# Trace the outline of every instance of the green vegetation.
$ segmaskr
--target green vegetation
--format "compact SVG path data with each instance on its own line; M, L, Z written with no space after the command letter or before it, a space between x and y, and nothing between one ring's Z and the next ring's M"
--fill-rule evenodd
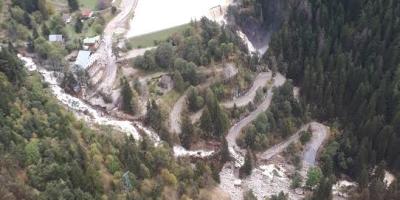
M269 146L275 144L294 133L305 121L305 112L303 106L293 97L293 87L291 83L287 82L282 86L274 90L274 95L269 109L264 113L260 114L252 124L245 128L241 135L237 139L238 145L244 148L250 148L258 151L266 149Z
M294 189L298 188L302 186L302 177L300 173L296 171L293 175L292 179L291 180L291 184L290 186L293 190Z
M304 131L300 132L300 141L302 145L304 145L310 141L312 135L311 131L307 130L309 131Z
M107 127L97 127L93 129L86 126L81 121L74 118L73 114L64 110L55 99L49 96L49 92L46 84L42 84L38 74L27 74L12 47L1 46L0 55L0 119L0 196L12 199L125 199L167 198L180 199L181 197L194 198L198 196L201 189L215 184L210 167L200 161L194 168L185 161L176 161L167 144L156 147L146 138L141 141L136 141L131 137L113 131ZM159 124L162 119L157 106L153 100L147 119L152 125Z
M229 12L235 17L235 21L246 30L248 24L260 24L264 27L278 30L272 37L269 50L262 59L273 71L278 70L292 80L294 84L302 88L300 103L301 107L311 111L312 117L320 121L334 122L343 133L337 135L326 147L321 157L323 173L310 171L307 185L315 188L313 194L309 199L332 199L331 188L336 176L344 172L359 182L359 189L349 199L399 199L398 181L394 182L388 189L379 173L370 173L377 165L390 168L396 171L400 170L399 143L399 94L398 87L399 77L400 55L398 50L400 34L400 5L398 1L384 0L373 1L369 0L333 1L307 0L300 3L289 0L278 1L274 0L265 1L257 0L255 1L244 1L242 6L230 8ZM255 123L246 130L238 142L244 147L254 146L263 148L262 144L270 142L271 135L263 136L265 126L256 127ZM277 130L283 135L289 132L291 126L298 120L298 116ZM261 116L255 121L262 121L258 124L269 124L272 118L268 115ZM311 132L301 133L300 143L304 144L309 140ZM279 116L285 118L291 115L286 113ZM281 105L279 111L286 110ZM299 118L305 120L304 113ZM290 107L290 100L286 107ZM286 120L278 118L281 122Z
M314 168L310 168L307 173L307 175L306 186L311 188L317 185L322 177L322 173L320 169L316 167Z
M273 0L265 1L257 0L243 6L244 9L230 9L231 13L237 16L238 23L244 25L252 20L269 28L278 28L277 32L272 36L270 47L263 60L273 70L278 70L292 80L294 84L302 88L301 99L309 107L313 117L321 121L335 122L342 131L326 148L321 158L323 175L311 199L332 199L331 188L335 174L345 173L354 179L359 181L360 189L353 195L352 199L394 199L399 198L399 188L395 187L384 188L383 177L376 177L370 173L379 163L386 163L387 167L396 171L400 170L400 143L399 126L400 122L399 101L399 77L400 55L399 47L400 29L400 2L389 0L341 0L337 1L307 0L299 4L289 0L277 1Z
M190 149L192 143L196 140L197 136L195 128L192 123L188 115L186 114L185 113L182 117L181 129L182 133L180 135L181 144L186 148Z
M241 39L236 35L233 27L222 27L206 18L202 18L199 22L194 22L182 33L173 35L163 42L159 44L157 48L153 50L146 51L143 56L136 57L134 61L134 66L148 71L160 70L176 70L180 72L184 80L189 82L193 85L198 84L199 80L196 71L198 65L208 66L214 62L219 62L233 55L239 55L245 47L242 43ZM243 59L249 59L251 58L245 57ZM212 44L209 43L212 39Z
M257 200L257 198L254 194L252 190L250 190L243 193L243 199L246 200Z
M203 107L204 103L204 99L199 93L198 89L194 87L190 87L192 88L189 88L187 98L188 106L190 111L195 112L199 110L199 109Z
M122 110L127 113L130 114L134 114L137 112L138 108L138 95L132 90L130 85L126 79L127 78L123 78L121 81L122 89L121 88L122 104Z
M84 9L97 10L98 7L97 7L100 2L100 1L105 3L106 2L109 0L47 0L54 5L62 5L69 6L69 8L73 11L77 10L76 8Z
M242 167L240 168L239 173L240 177L243 178L248 176L251 175L255 163L254 156L251 151L252 150L247 150L244 163Z
M229 120L227 114L221 107L218 100L212 91L213 90L207 89L206 94L205 100L206 107L200 119L200 127L203 131L203 136L205 137L212 138L216 138L220 139L224 136L228 129L229 124Z
M185 24L183 25L182 25L166 29L146 34L133 37L129 39L129 42L133 48L142 48L154 46L161 42L166 40L170 37L175 33L181 33L190 28L190 24Z
M285 193L281 191L278 195L273 195L269 198L266 199L268 200L289 200L289 198L288 194L285 194Z
M106 2L105 1L107 0L78 0L78 1L81 6L81 7L90 9L95 10L98 8L99 7L97 7L100 1Z

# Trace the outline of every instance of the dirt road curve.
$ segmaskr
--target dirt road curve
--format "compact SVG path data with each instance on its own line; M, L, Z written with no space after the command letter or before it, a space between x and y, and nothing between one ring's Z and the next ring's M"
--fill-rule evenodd
M97 87L97 91L101 91L108 93L110 93L114 82L116 78L117 69L116 58L112 51L113 35L116 31L125 27L129 18L131 12L133 12L136 7L138 0L122 0L120 7L122 10L119 14L110 21L105 28L102 40L100 46L95 54L97 54L97 64L92 67L99 69L92 69L92 71L103 71L100 80L92 81L98 84Z
M181 133L180 120L181 122L181 114L184 106L186 102L186 98L187 96L188 90L184 92L184 93L178 100L174 105L169 115L169 120L170 132L173 132L179 134ZM204 83L197 86L199 89L208 87L213 84L216 80L215 77L216 77L223 72L223 68L206 68L198 71L205 74L214 74L214 77L211 77L206 81ZM195 118L200 118L202 111L203 110L200 110ZM231 78L229 77L224 77L227 78Z
M263 87L266 85L267 81L271 79L272 72L263 72L259 74L258 74L252 86L246 94L235 99L231 101L229 101L222 103L223 106L227 108L232 108L234 105L235 104L239 107L245 106L246 105L253 100L256 95L257 88L258 89Z
M220 104L226 108L232 108L235 104L239 107L245 106L249 104L250 102L254 100L256 93L258 89L265 86L270 79L271 81L271 75L273 75L269 72L263 72L259 74L258 74L251 88L243 95L236 99L224 102ZM194 123L199 120L202 114L203 110L204 109L202 109L197 112L193 114L190 116L192 123Z
M272 100L273 94L272 89L270 88L267 93L267 95L265 99L257 108L257 109L252 112L246 117L241 120L229 129L229 131L226 137L228 143L228 147L233 150L237 153L244 155L245 150L240 148L236 143L236 139L239 135L242 129L256 119L259 114L266 111L270 105ZM278 87L284 84L286 79L279 73L274 77L273 84L274 87Z
M181 133L181 128L180 123L181 119L181 113L185 104L188 91L185 91L185 92L178 100L174 105L169 115L170 127L170 132L176 133L179 134Z
M284 141L280 143L275 145L267 150L263 152L258 155L258 159L263 160L268 160L272 158L274 156L279 154L285 150L290 144L298 140L300 136L300 132L307 130L309 126L309 124L305 124L307 125L304 125L294 134Z
M314 166L316 162L317 153L322 144L327 138L329 135L329 131L328 127L322 124L315 122L311 122L310 125L312 133L312 137L309 143L306 145L305 150L303 157L303 166Z

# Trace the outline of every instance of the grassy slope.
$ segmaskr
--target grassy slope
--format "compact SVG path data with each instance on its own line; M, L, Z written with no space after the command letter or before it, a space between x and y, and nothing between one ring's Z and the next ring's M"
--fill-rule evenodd
M155 46L154 41L163 41L165 40L174 33L181 32L185 30L190 27L190 24L185 24L183 25L182 25L166 29L146 34L133 37L129 39L129 41L132 45L132 47L137 48L142 48L146 47Z

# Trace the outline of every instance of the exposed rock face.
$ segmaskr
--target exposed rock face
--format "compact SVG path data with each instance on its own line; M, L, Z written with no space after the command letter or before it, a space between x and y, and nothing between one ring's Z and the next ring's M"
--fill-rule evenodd
M272 32L278 30L283 22L287 20L289 16L290 11L295 8L301 11L308 19L311 14L311 8L307 0L257 0L254 4L250 4L236 5L236 7L232 9L230 13L234 16L234 23L238 25L242 31L249 39L255 48L255 49L260 50L261 54L266 51Z

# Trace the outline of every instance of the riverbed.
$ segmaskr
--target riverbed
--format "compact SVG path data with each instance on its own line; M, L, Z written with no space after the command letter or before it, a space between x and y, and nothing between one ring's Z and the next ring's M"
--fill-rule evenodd
M147 128L137 121L120 120L113 117L104 112L98 110L80 99L65 92L58 84L58 79L54 72L45 69L36 65L32 58L23 56L19 53L18 56L24 63L24 65L28 71L32 72L37 71L42 77L43 82L47 83L53 96L70 111L74 113L76 117L85 121L90 124L93 124L110 126L124 133L133 137L137 140L141 139L138 129L143 132L153 141L155 145L159 145L161 141L157 133ZM177 157L183 156L206 157L213 155L214 151L199 150L193 151L188 150L178 145L173 147L174 155Z

